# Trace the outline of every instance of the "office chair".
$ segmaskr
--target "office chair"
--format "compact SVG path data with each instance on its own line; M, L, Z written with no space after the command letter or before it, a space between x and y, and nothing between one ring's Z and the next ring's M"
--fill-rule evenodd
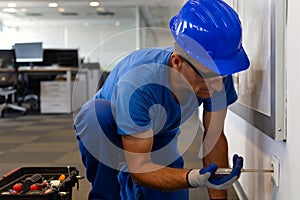
M19 98L22 103L29 103L30 108L28 109L33 110L40 108L39 107L39 99L40 85L40 81L39 77L34 76L33 75L33 79L30 75L24 74L19 74L19 86L21 89L22 93ZM34 78L35 77L38 79L36 81Z
M24 107L16 105L14 101L15 101L15 94L17 94L17 88L16 90L17 80L17 73L14 71L10 72L4 72L0 73L0 96L4 102L1 104L0 105L0 117L3 117L6 110L7 111L9 109L20 111L23 115L27 113L27 109Z

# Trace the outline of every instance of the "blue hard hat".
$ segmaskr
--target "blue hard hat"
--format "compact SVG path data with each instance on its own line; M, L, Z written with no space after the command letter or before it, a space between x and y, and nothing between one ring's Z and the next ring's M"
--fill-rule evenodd
M249 60L242 46L242 30L241 23L236 12L227 4L221 0L188 0L177 15L170 20L170 30L176 42L184 52L216 73L223 75L228 75L247 69L249 66Z

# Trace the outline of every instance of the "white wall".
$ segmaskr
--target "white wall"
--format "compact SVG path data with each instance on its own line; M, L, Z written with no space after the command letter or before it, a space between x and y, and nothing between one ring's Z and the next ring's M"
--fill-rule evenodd
M240 181L249 199L254 200L267 200L271 199L282 200L296 200L300 199L299 181L300 175L299 176L300 162L299 158L300 148L299 117L298 113L300 110L300 96L299 89L300 81L299 76L300 72L299 59L300 54L298 48L300 45L300 26L299 21L300 15L299 11L300 3L298 0L288 0L288 14L286 38L285 63L287 70L287 143L275 141L265 135L261 132L233 113L229 111L225 129L229 142L229 149L230 155L238 153L244 156L245 160L245 168L255 168L259 169L266 168L270 168L270 160L272 155L276 155L280 160L280 184L279 188L273 187L270 174L261 174L247 173L242 174Z

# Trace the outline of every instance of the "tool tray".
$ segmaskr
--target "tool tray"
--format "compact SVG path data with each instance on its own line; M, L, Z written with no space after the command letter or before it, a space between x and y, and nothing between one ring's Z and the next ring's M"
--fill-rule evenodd
M24 167L22 168L17 168L6 174L1 178L0 177L0 200L72 200L72 189L77 183L77 189L79 188L78 177L79 171L74 167ZM16 183L20 183L28 177L30 177L35 174L41 174L45 181L46 180L54 177L58 177L62 174L64 174L66 178L64 182L57 188L49 193L45 194L1 194L3 192L13 188Z

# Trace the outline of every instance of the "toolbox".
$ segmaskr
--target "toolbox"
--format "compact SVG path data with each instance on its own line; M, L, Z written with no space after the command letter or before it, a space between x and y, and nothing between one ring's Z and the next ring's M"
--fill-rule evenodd
M15 169L4 175L0 180L0 200L72 200L72 190L75 185L77 185L77 191L79 188L79 179L81 179L79 172L76 167L72 167L66 166L68 167L24 167ZM30 191L32 188L28 186L31 183L44 181L47 187L40 191ZM13 189L16 184L21 184L23 189L19 193L15 193ZM59 179L64 176L63 180ZM45 192L46 189L49 192ZM57 183L54 185L55 181Z

